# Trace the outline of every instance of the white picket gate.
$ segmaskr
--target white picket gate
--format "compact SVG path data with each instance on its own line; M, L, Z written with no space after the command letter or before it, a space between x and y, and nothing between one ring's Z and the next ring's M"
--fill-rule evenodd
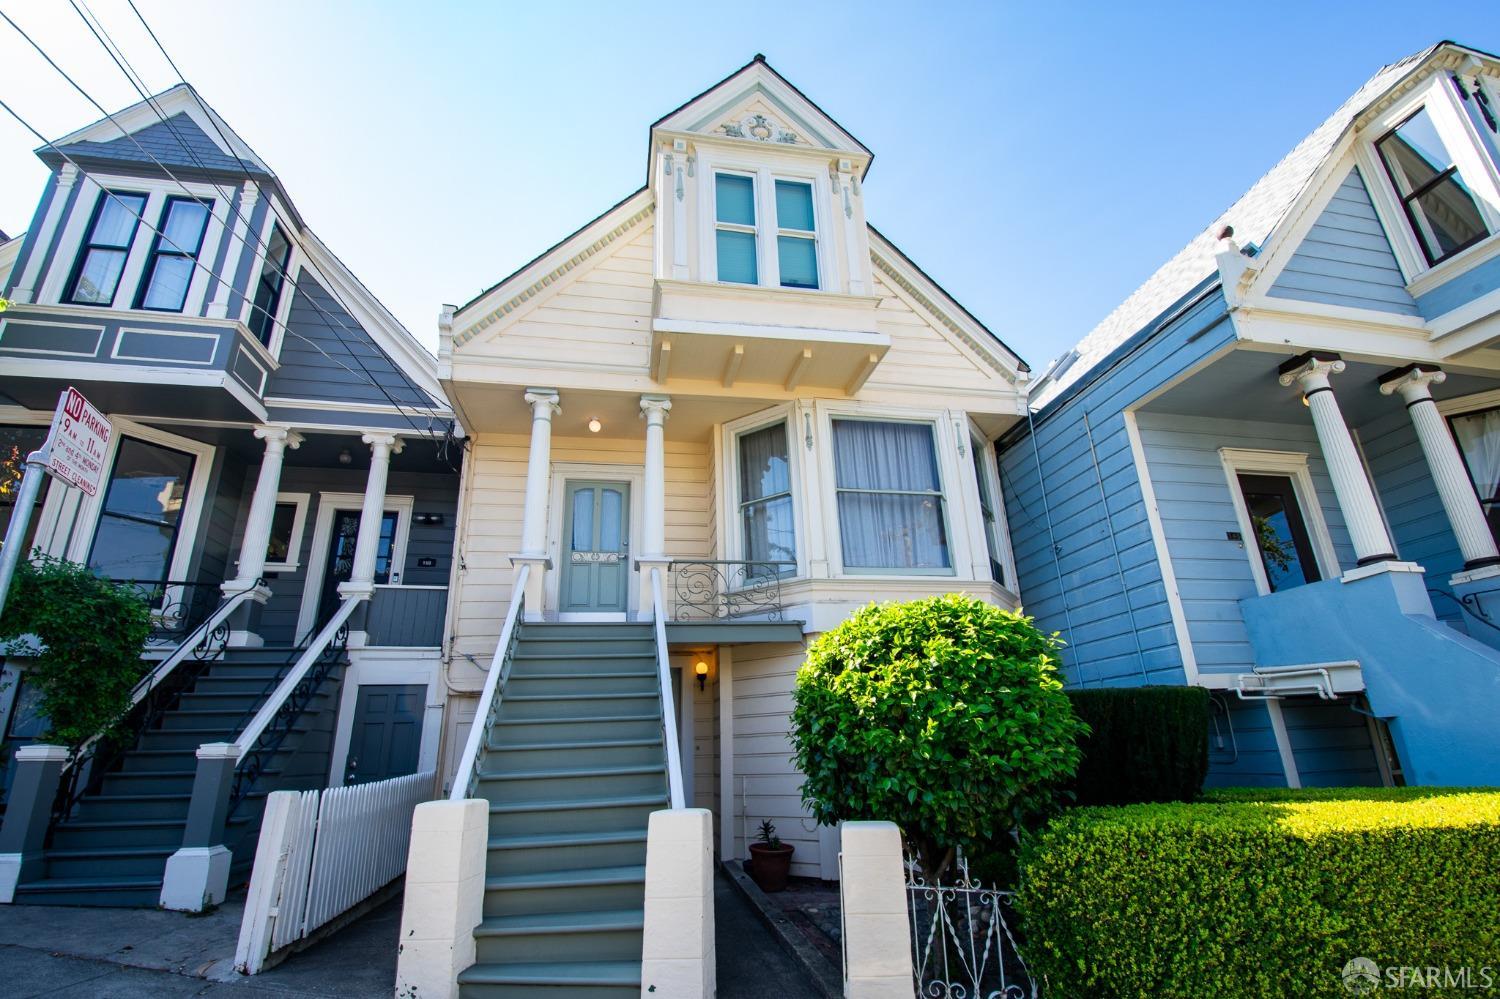
M267 967L267 959L340 916L400 876L405 871L413 812L417 804L431 799L436 773L430 771L378 782L306 792L274 792L267 798L234 964L243 974L255 974Z

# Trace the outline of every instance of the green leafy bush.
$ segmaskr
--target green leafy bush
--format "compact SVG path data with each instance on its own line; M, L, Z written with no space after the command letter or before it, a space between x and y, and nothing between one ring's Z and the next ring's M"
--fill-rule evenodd
M1382 969L1421 967L1479 968L1500 964L1500 791L1422 788L1321 790L1212 792L1208 803L1070 809L1022 845L1019 903L1031 967L1045 977L1049 995L1103 999L1198 999L1202 997L1332 997L1346 995L1341 970L1356 956L1371 960ZM1428 988L1423 995L1468 995L1468 989Z
M1091 733L1080 742L1083 757L1071 787L1078 805L1105 805L1194 800L1201 792L1208 769L1209 694L1204 688L1184 686L1148 686L1128 688L1100 688L1067 691L1075 714L1089 725Z
M931 874L941 874L956 847L977 858L1005 848L1009 832L1031 817L1047 812L1078 764L1077 736L1085 729L1073 716L1056 671L1055 640L1040 633L1028 618L966 596L952 594L909 602L866 606L814 642L797 677L791 727L796 765L806 777L802 798L821 823L860 819L890 820L901 826Z
M83 565L49 557L19 563L0 623L0 640L7 655L35 657L26 669L26 681L40 690L40 707L52 726L43 741L72 747L120 722L130 706L130 692L145 672L140 658L150 630L150 611L145 601L135 590L101 578Z

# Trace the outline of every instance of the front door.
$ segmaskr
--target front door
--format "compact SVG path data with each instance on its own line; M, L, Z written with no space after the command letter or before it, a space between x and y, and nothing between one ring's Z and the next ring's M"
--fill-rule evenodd
M337 585L350 580L361 514L359 510L341 510L334 512L329 546L316 625L320 626L329 619L337 608L340 601ZM398 512L387 510L382 517L375 568L374 583L381 584L390 582L391 564L398 522Z
M629 484L624 482L569 480L565 486L563 538L561 557L560 610L565 613L623 613L627 608L627 586L629 578Z
M417 771L426 687L422 685L359 685L344 776L344 784L366 783L412 774Z

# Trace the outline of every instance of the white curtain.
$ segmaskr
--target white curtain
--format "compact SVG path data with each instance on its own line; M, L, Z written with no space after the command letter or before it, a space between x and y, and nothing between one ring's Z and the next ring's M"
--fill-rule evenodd
M950 567L933 434L931 425L837 419L834 423L835 468L844 566L851 568L892 569L942 569Z
M1452 418L1452 426L1479 497L1483 502L1495 499L1500 490L1500 410L1489 410L1483 412L1459 416Z

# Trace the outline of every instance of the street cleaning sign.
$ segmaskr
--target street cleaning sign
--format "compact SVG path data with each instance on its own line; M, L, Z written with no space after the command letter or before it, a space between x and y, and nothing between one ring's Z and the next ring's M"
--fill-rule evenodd
M91 497L97 495L103 476L105 458L113 431L108 419L74 388L69 387L61 397L53 420L48 449L47 469L55 477L75 486Z

